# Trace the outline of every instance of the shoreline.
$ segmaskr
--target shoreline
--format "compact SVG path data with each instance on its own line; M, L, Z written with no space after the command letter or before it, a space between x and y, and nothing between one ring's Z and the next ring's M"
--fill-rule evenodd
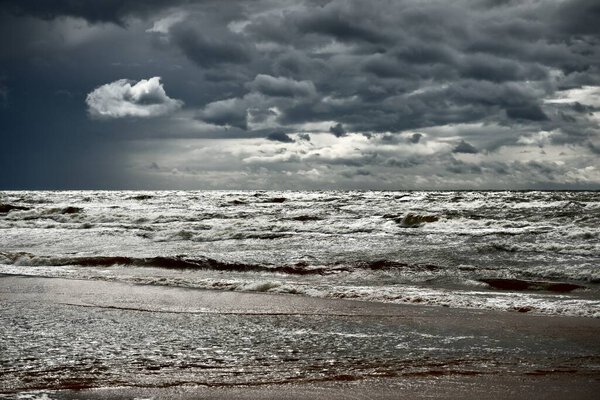
M358 310L375 309L382 313L374 316L399 316L399 312L393 308L405 309L402 314L413 316L418 315L444 315L457 313L474 314L487 314L500 317L505 316L525 315L536 318L549 318L583 320L596 320L600 323L600 318L578 315L553 314L530 311L520 311L516 309L504 310L488 308L453 307L449 306L416 302L401 302L401 303L365 300L358 298L331 298L312 296L301 293L267 292L248 290L215 289L143 283L114 280L69 278L60 276L50 276L4 273L0 273L0 282L5 278L10 279L53 280L60 282L57 286L70 286L68 282L75 282L96 283L101 286L112 285L123 287L146 288L155 294L165 291L176 291L196 293L204 299L211 294L222 295L223 299L218 300L210 306L219 306L214 309L188 307L188 311L181 311L180 306L175 309L141 308L130 308L104 304L102 298L95 304L76 302L63 304L82 307L113 308L132 311L168 313L210 314L253 314L245 308L243 303L236 306L232 301L236 296L244 299L253 297L279 299L298 299L290 302L294 304L311 305L310 310L319 310L319 303L328 303L335 304L335 308L343 310ZM319 312L281 312L273 310L269 310L265 312L259 311L252 315L319 315ZM493 290L489 293L507 293L502 290ZM285 304L291 301L284 301L277 306L285 308ZM353 316L349 314L336 314L340 316ZM81 299L76 296L70 299ZM260 304L260 301L252 301Z
M328 390L328 398L346 398L354 395L372 398L397 398L400 392L408 398L476 397L486 394L487 387L496 387L499 398L516 395L524 399L543 392L552 398L593 398L600 386L600 371L596 368L600 357L600 319L541 315L482 310L456 309L407 304L372 303L352 300L333 300L281 294L218 291L128 284L116 282L0 275L0 316L8 331L3 343L17 362L4 356L0 369L8 374L6 382L0 386L0 393L13 394L28 391L26 368L37 362L35 372L47 380L38 380L36 389L48 389L50 398L130 398L142 396L157 398L283 398L319 398ZM173 369L173 363L198 351L186 350L178 343L165 347L165 354L183 354L172 361L162 359L157 371L150 356L146 365L130 364L132 356L119 359L119 352L100 362L101 371L115 380L107 386L100 378L68 360L98 352L118 345L121 353L136 345L137 336L157 339L156 343L138 351L153 350L190 332L193 345L205 329L216 329L205 334L204 340L215 340L219 348L234 355L216 377L208 375L211 369ZM32 347L45 345L44 338L28 336L26 327L19 331L9 326L16 321L50 330L44 333L52 336L51 346L62 347L63 354L57 359L63 370L50 381L43 354L25 354L28 350L18 348L19 343ZM267 353L290 340L290 334L297 341L284 344L295 357L282 358L279 353L271 354L265 372L253 358L245 360L248 352ZM299 383L270 383L267 377L270 372L291 376L297 373ZM89 342L86 334L99 344L82 350L62 338L70 334L82 346ZM258 329L240 353L242 338L237 334ZM239 366L247 371L247 382L235 372L236 357L243 361ZM331 367L318 357L324 351L331 352ZM68 381L75 385L81 377L79 390L66 389ZM100 328L114 322L113 331L103 332ZM169 382L174 374L189 374ZM61 374L70 376L69 380L61 380ZM181 330L193 323L192 330ZM167 335L177 330L176 338ZM41 358L30 362L26 357ZM134 387L127 388L127 378ZM121 337L126 334L132 337L126 340ZM342 335L340 341L331 335ZM268 341L262 349L260 341ZM114 365L123 370L114 372Z
M346 301L373 304L388 304L404 306L420 306L471 311L511 313L526 313L530 315L553 317L566 317L600 319L598 312L591 314L572 311L577 309L571 303L571 313L562 309L549 311L538 305L531 305L536 299L530 299L520 304L513 304L512 307L504 306L475 305L467 306L460 304L450 304L443 302L429 301L427 295L435 298L435 294L428 293L424 298L413 298L410 294L405 301L397 301L352 295L328 296L327 293L317 295L306 292L302 292L270 290L272 282L277 280L267 280L268 290L261 289L259 284L257 289L238 289L235 282L221 286L208 287L179 284L174 285L157 282L147 282L124 279L105 278L101 276L93 276L85 277L57 275L58 276L10 272L0 272L0 277L13 277L93 281L147 287L179 288L183 290L217 292L229 292L299 297L336 301ZM520 288L513 291L493 287L485 288L485 292L492 296L506 297L507 295L522 296L554 296L563 297L582 288L587 291L587 287L567 281L545 281L506 279L499 278L488 280L501 282L500 285L511 285L516 281L518 285L534 287L531 289ZM585 297L580 294L574 300L592 301L593 297ZM455 286L436 288L441 293L447 289L456 290ZM556 290L539 289L546 286L559 289ZM560 290L564 287L568 288L568 293L564 293ZM406 289L415 291L413 287L407 284ZM281 284L278 282L271 287L276 287Z
M50 400L75 400L86 399L93 400L170 399L177 400L208 399L219 400L238 399L251 400L255 399L268 400L284 399L288 400L319 399L341 400L346 399L390 400L397 399L447 399L451 398L471 400L486 399L522 399L541 398L549 400L578 399L595 399L600 385L597 379L580 380L558 375L537 377L503 376L477 376L417 377L409 379L388 378L348 382L330 382L295 384L266 384L262 385L225 387L181 386L163 388L147 387L104 387L88 389L28 392L31 399ZM8 398L0 393L0 399Z

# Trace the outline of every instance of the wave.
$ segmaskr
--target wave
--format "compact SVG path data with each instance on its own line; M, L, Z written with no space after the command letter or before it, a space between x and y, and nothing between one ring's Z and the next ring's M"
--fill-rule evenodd
M324 219L318 216L308 215L300 215L298 216L288 218L291 220L303 222L310 221L318 221Z
M426 223L437 222L440 218L435 215L422 215L410 213L405 215L387 214L381 216L386 219L392 219L402 227L407 228L415 228L423 226Z
M515 276L511 273L507 276L505 271L473 266L451 267L427 263L409 263L393 260L383 259L368 261L352 260L335 262L327 264L312 264L303 260L290 264L266 264L222 261L203 256L188 256L184 255L147 257L116 256L40 256L25 252L0 252L0 264L17 266L48 267L74 266L85 267L110 267L114 266L137 267L147 267L177 270L208 270L225 272L258 273L278 274L300 276L306 275L321 276L356 273L366 279L392 279L398 282L418 282L436 286L467 287L481 285L490 289L516 291L527 290L559 292L567 292L577 289L587 289L582 283L595 284L599 281L586 270L580 275L556 274L554 270L523 271Z
M600 302L592 296L598 288L560 281L518 279L506 277L484 278L481 274L490 274L477 268L469 269L469 276L458 276L454 273L449 274L445 267L427 264L410 264L389 260L338 263L325 266L313 266L301 261L292 265L277 266L218 261L207 257L136 257L118 256L60 257L38 256L28 253L0 253L0 273L12 275L27 275L82 279L118 281L136 284L228 291L281 293L315 297L391 303L419 304L460 308L489 309L593 317L600 318ZM134 272L134 267L151 267L155 270L142 269ZM126 268L103 269L112 266Z
M126 199L131 200L141 200L139 201L145 200L149 200L154 198L156 196L145 194L141 194L139 195L131 196L126 198Z
M230 205L248 205L254 203L283 203L287 201L288 201L288 199L284 197L272 197L274 198L270 198L260 199L260 200L256 202L252 202L248 199L245 200L241 199L234 199L225 203L221 204L221 207L226 207ZM261 196L257 194L252 197L259 197Z
M312 267L302 263L291 265L276 266L220 261L206 257L189 258L182 256L163 256L143 258L123 256L98 256L64 257L36 256L29 253L10 253L0 252L0 263L24 266L72 266L95 267L127 266L138 267L151 267L182 270L191 269L206 269L218 271L249 272L264 272L290 274L292 275L329 274L345 271L343 267L338 268Z
M9 204L0 204L0 214L7 215L14 211L20 211L19 216L25 220L30 219L45 218L54 214L80 214L85 210L80 207L71 206L46 208L38 208Z
M65 207L59 207L44 209L41 211L46 214L51 214L55 213L62 214L74 214L82 212L84 208L72 206ZM32 207L15 205L9 204L0 204L0 213L8 213L12 211L29 211L34 209Z
M537 290L557 292L569 292L578 289L583 289L586 287L581 285L563 282L539 281L515 279L505 279L496 278L492 279L479 279L479 281L487 284L494 289L514 291L531 290Z
M0 214L6 214L12 211L26 211L31 209L31 207L20 206L16 205L6 204L0 204Z
M433 271L442 269L442 267L436 265L423 263L419 264L410 264L396 261L388 260L374 260L376 261L364 262L359 264L361 268L372 270L400 270L398 269L406 270L410 269L410 270Z
M45 213L52 214L56 213L61 214L77 214L83 212L83 208L79 207L69 206L65 207L57 208L51 208L45 211L47 212Z
M528 312L539 314L578 316L600 318L600 302L588 298L574 297L565 302L564 295L550 296L544 293L524 292L516 296L506 293L484 290L474 282L468 290L449 290L445 287L426 287L410 285L350 286L334 282L316 283L312 281L276 279L261 279L257 277L205 277L198 279L188 277L171 277L131 276L129 277L102 277L98 279L117 280L137 284L187 288L194 289L246 292L259 292L300 295L311 297L402 304L415 304L459 308L500 310L523 313Z
M262 272L295 275L328 275L351 272L361 270L379 271L383 270L424 271L433 271L441 269L442 267L430 264L410 264L396 261L386 260L346 263L339 262L331 265L314 266L304 262L299 262L289 265L266 265L247 263L219 261L208 257L168 256L146 257L114 256L81 256L77 257L37 256L30 253L22 252L16 253L0 252L0 264L27 266L71 266L94 267L128 266L135 267L149 267L184 270L189 269L202 269L218 271L247 272Z

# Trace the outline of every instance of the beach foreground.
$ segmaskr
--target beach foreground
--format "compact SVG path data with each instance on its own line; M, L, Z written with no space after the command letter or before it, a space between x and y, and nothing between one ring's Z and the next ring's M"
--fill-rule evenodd
M0 391L7 398L130 398L412 398L594 398L600 388L600 319L544 316L517 313L319 299L300 296L199 290L108 282L0 275L1 330Z

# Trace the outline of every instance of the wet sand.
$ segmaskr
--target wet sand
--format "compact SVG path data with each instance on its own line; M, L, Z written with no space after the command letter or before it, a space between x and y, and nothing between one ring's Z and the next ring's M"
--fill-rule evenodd
M388 399L395 398L594 398L600 388L600 319L538 316L532 314L371 303L345 300L328 300L288 295L210 291L106 282L0 275L0 317L1 321L0 392L8 396L40 389L51 398L175 398L239 398L243 399L358 398ZM218 365L181 362L182 358L201 351L206 355L224 354ZM140 345L136 352L124 355L128 348ZM200 348L197 342L202 334L204 347ZM297 338L283 343L293 333ZM158 342L148 342L148 337L156 338ZM181 338L191 332L189 341ZM328 356L319 357L327 349Z
M561 376L529 377L493 377L481 376L475 377L451 376L422 378L373 380L343 383L333 382L278 385L270 385L214 388L208 387L144 388L107 388L76 391L46 392L50 398L65 400L88 399L98 400L162 399L185 400L199 399L228 400L232 399L249 400L254 399L275 400L279 399L286 400L320 399L335 400L351 399L380 400L405 399L460 399L473 400L488 399L492 400L515 399L540 399L553 400L576 399L597 399L598 383Z

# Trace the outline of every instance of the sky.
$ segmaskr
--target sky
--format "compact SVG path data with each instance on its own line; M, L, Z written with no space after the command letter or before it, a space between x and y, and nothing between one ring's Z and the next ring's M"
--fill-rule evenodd
M253 1L181 0L0 0L0 189L356 189L360 190L479 189L600 189L600 3L596 0L257 0Z

